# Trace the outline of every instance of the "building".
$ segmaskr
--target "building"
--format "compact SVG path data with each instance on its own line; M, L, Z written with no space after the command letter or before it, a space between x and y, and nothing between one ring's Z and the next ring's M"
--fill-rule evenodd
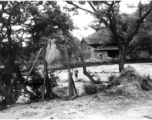
M147 48L141 48L137 50L137 56L140 58L150 58L150 54Z
M82 42L81 40L81 50L83 55L85 59L93 58L102 59L107 57L116 58L118 57L119 52L118 47L114 43L111 38L110 35L110 34L106 29L102 29L104 30L97 32L94 34L86 38L83 38Z
M87 37L87 39L83 39L81 43L81 50L83 55L85 59L91 58L95 58L100 59L108 57L115 58L117 58L119 53L118 47L116 46L104 46L104 47L99 43L94 43L90 42L89 44L88 39Z
M104 29L102 30L101 30L85 38L84 37L82 41L81 42L81 50L84 58L87 59L94 58L99 59L108 58L106 57L114 58L118 58L119 52L119 50L115 43L113 41L111 35L109 31L105 29ZM150 55L148 49L146 48L142 49L144 48L141 47L137 49L136 56L137 54L136 58L150 58ZM128 55L126 58L128 59L133 58Z

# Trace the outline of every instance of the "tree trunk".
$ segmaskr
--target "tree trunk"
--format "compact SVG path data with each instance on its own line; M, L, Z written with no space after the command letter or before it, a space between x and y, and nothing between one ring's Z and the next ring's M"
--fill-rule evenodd
M123 55L124 54L120 55L119 62L119 72L123 71L124 67L125 60L123 59Z
M54 94L52 90L51 84L49 80L48 74L47 63L46 64L46 69L45 67L46 71L46 85L45 83L46 89L46 94L49 100L50 99L54 97ZM45 62L46 62L46 61L45 60Z
M94 80L93 78L87 71L85 63L81 53L79 55L82 63L83 71L84 75L85 75L89 78L91 82L95 84L99 84L99 82Z
M7 47L8 51L8 57L5 65L5 69L6 75L5 73L6 77L6 88L7 94L6 92L7 96L5 97L7 102L9 103L7 104L13 104L14 102L12 94L13 89L12 91L12 85L11 81L12 77L12 68L14 64L14 61L11 48L12 43L11 34L11 27L7 27L7 31L8 45L8 49Z
M4 98L5 96L5 100L6 100L8 104L12 104L13 102L12 96L11 98L7 91L4 85L3 81L0 80L0 90L3 96Z
M5 97L7 102L9 103L7 104L13 104L14 102L13 103L12 89L12 85L11 80L12 76L11 67L10 61L10 57L9 56L5 66L5 70L6 80L6 97Z
M99 82L94 80L92 76L87 72L85 63L83 57L83 56L79 49L76 45L73 39L75 39L70 35L69 34L67 31L63 31L66 36L70 39L73 46L77 51L81 60L83 69L84 76L85 75L89 78L91 82L95 84L99 84Z
M66 59L66 60L68 71L69 85L69 97L72 97L74 94L72 80L72 76L70 68L70 64L67 50L67 46L65 42L64 44L64 48Z
M127 46L125 46L119 50L119 72L123 71L124 69L125 62L126 58L127 50Z

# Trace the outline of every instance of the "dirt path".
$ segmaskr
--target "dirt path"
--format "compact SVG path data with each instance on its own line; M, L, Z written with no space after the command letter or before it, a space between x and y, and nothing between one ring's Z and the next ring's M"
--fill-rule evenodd
M66 119L77 118L84 119L82 118L89 119L118 119L143 119L147 120L148 119L152 119L151 110L152 112L152 99L142 99L138 100L121 97L114 97L106 96L102 93L98 93L98 94L87 96L80 97L73 100L67 101L58 99L54 100L47 101L35 103L27 104L20 103L16 104L12 107L0 112L0 118L7 119L11 118L12 119L25 119L29 118L34 119L38 118L40 119L45 118L50 119Z
M132 105L132 106L126 113L125 117L131 118L142 119L152 119L152 113L151 115L152 107L152 99L148 100L146 100L142 102L135 105Z

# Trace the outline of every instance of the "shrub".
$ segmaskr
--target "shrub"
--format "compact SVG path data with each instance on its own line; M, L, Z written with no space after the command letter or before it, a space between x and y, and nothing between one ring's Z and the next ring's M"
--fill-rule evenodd
M26 82L25 87L25 92L24 94L29 97L29 100L34 100L43 98L42 97L43 86L42 88L44 81L44 77L39 74L39 73L34 70L31 72L31 74L29 78L31 78L30 80ZM57 86L57 82L56 82L58 78L53 72L48 73L50 74L51 78L49 78L49 80L51 84L51 88L53 88Z
M96 85L92 84L85 84L84 87L85 92L88 94L93 94L97 93L97 89Z

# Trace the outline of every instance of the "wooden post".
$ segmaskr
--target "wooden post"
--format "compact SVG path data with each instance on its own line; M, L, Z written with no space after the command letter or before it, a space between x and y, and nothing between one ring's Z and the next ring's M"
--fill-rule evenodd
M48 75L47 63L45 59L46 53L44 45L42 51L43 56L44 70L44 82L43 87L42 100L43 102L45 95L45 87L46 89L46 94L48 99L50 99L53 94L51 86Z
M33 69L38 58L41 52L42 48L39 50L39 51L37 56L28 74L27 77L24 82L20 89L18 94L15 100L15 103L17 101L21 93L22 89L23 89L25 84L29 77Z
M67 50L67 45L68 44L64 43L64 49L66 58L66 62L68 70L69 86L69 97L72 97L74 95L72 81L72 75L70 69L70 64Z
M74 83L73 78L71 75L72 83L72 85L76 95L78 95L77 90Z
M44 75L44 80L43 87L42 100L44 100L45 93L45 89L46 79L47 78L46 75L46 71L47 67L45 59L45 49L43 45L42 52L43 59L44 69L43 73Z

